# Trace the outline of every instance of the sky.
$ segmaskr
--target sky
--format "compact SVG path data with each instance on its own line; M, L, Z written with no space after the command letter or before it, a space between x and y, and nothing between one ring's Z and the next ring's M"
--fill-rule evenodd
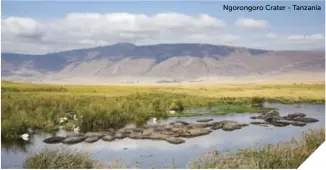
M75 49L101 46L124 42L133 43L137 45L143 45L165 43L206 43L210 44L238 46L252 48L275 50L308 50L323 49L325 45L325 1L319 1L244 1L190 1L186 2L178 1L126 1L120 2L114 1L12 1L4 0L2 4L1 21L1 46L2 52L8 52L32 54L40 54ZM282 11L259 10L255 11L231 11L223 10L223 5L238 6L257 6L276 5L290 7ZM305 6L304 5L321 6L322 10L318 11L299 11L293 10L293 5Z

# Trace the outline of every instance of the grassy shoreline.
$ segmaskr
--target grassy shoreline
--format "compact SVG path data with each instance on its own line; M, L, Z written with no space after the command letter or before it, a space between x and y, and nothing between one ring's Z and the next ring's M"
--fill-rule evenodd
M193 160L188 164L187 168L192 169L236 169L240 168L251 169L297 169L325 140L325 129L316 129L307 131L302 135L300 139L293 139L285 143L279 144L269 144L257 149L247 149L241 150L235 153L217 154L214 152L208 154L203 158ZM70 169L83 168L83 169L90 168L102 168L109 169L130 168L130 166L118 163L119 161L109 164L102 164L97 161L91 159L89 155L85 153L68 151L50 150L47 149L41 152L31 155L27 158L24 164L24 168L35 169L41 168L46 169L52 168L59 169L66 168ZM174 164L169 168L178 168Z
M266 145L263 147L255 149L244 149L239 151L235 153L231 153L221 154L220 153L208 154L203 158L196 159L191 162L188 166L188 168L195 169L296 169L318 148L325 140L325 129L314 129L316 130L311 130L304 133L299 140L293 139L285 143L271 144Z
M14 138L26 132L27 128L41 129L48 132L57 130L60 117L65 117L67 112L73 112L78 116L83 116L83 121L75 122L85 131L94 131L111 128L120 128L129 123L143 124L152 117L163 118L168 118L167 110L177 107L187 108L221 106L225 108L214 113L218 115L228 114L236 112L255 112L260 110L252 104L258 104L264 101L289 104L298 103L325 103L324 92L324 84L277 84L273 85L241 84L231 85L187 86L133 86L129 85L123 86L67 86L17 83L2 81L1 89L2 105L1 107L2 111L1 117L2 121L2 138L7 139ZM175 116L192 116L196 114L186 115L176 114Z

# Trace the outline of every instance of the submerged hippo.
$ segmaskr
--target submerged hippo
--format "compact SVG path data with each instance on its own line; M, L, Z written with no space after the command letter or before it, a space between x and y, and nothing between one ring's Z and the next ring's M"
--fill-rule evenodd
M85 138L84 136L79 136L77 137L69 137L63 140L62 143L67 144L73 144L81 142L86 139Z
M293 120L295 121L307 123L312 123L320 121L318 119L303 117L298 117Z
M53 144L62 142L65 138L66 137L58 136L53 136L48 138L42 141L45 143L52 144Z
M94 136L93 137L89 137L85 139L85 142L88 143L93 143L99 140L101 138Z

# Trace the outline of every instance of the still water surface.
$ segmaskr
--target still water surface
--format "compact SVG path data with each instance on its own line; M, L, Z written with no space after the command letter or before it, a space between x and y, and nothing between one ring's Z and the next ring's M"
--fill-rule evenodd
M24 145L19 145L12 143L6 144L2 143L1 154L1 168L22 168L23 163L28 155L43 150L44 148L57 149L69 148L87 152L91 154L92 158L107 163L118 159L122 162L134 166L137 161L140 168L154 168L171 167L173 160L178 168L185 168L190 161L201 156L210 151L214 150L218 150L222 152L231 151L235 151L241 148L248 148L255 147L269 143L285 142L293 137L297 138L301 136L302 132L312 129L325 127L325 108L324 104L299 104L293 105L271 104L265 104L266 107L273 107L279 109L280 114L284 115L295 112L301 112L306 113L308 117L319 119L318 123L307 124L307 126L301 127L288 126L284 127L263 127L255 125L250 125L241 129L230 132L226 132L222 130L218 130L214 131L208 135L187 139L185 143L178 145L170 144L164 141L136 140L126 138L121 140L116 140L112 142L107 142L100 140L97 142L90 144L84 142L72 145L56 144L46 144L42 142L46 137L52 136L48 134L40 134L32 136L29 143ZM212 118L216 121L231 120L243 123L249 123L252 121L249 117L256 114L245 113L219 116L198 116L182 118L169 118L158 123L163 124L179 120L190 122L194 122L201 118ZM64 135L65 132L59 131L56 135Z

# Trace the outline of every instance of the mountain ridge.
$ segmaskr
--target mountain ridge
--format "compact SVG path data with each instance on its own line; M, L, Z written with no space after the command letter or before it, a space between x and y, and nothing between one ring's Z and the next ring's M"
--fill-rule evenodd
M102 79L113 79L120 77L130 77L135 80L143 78L151 78L161 81L177 79L191 81L199 79L203 77L231 77L264 76L275 74L294 73L303 71L313 73L325 71L325 56L324 52L318 51L286 51L264 50L241 47L236 47L221 45L217 45L198 43L186 43L166 44L144 45L138 46L131 43L118 43L113 45L49 53L41 55L6 53L1 53L2 68L1 73L4 78L17 80L24 79L27 81L34 79L43 80L55 80L66 79L73 77L98 77Z

